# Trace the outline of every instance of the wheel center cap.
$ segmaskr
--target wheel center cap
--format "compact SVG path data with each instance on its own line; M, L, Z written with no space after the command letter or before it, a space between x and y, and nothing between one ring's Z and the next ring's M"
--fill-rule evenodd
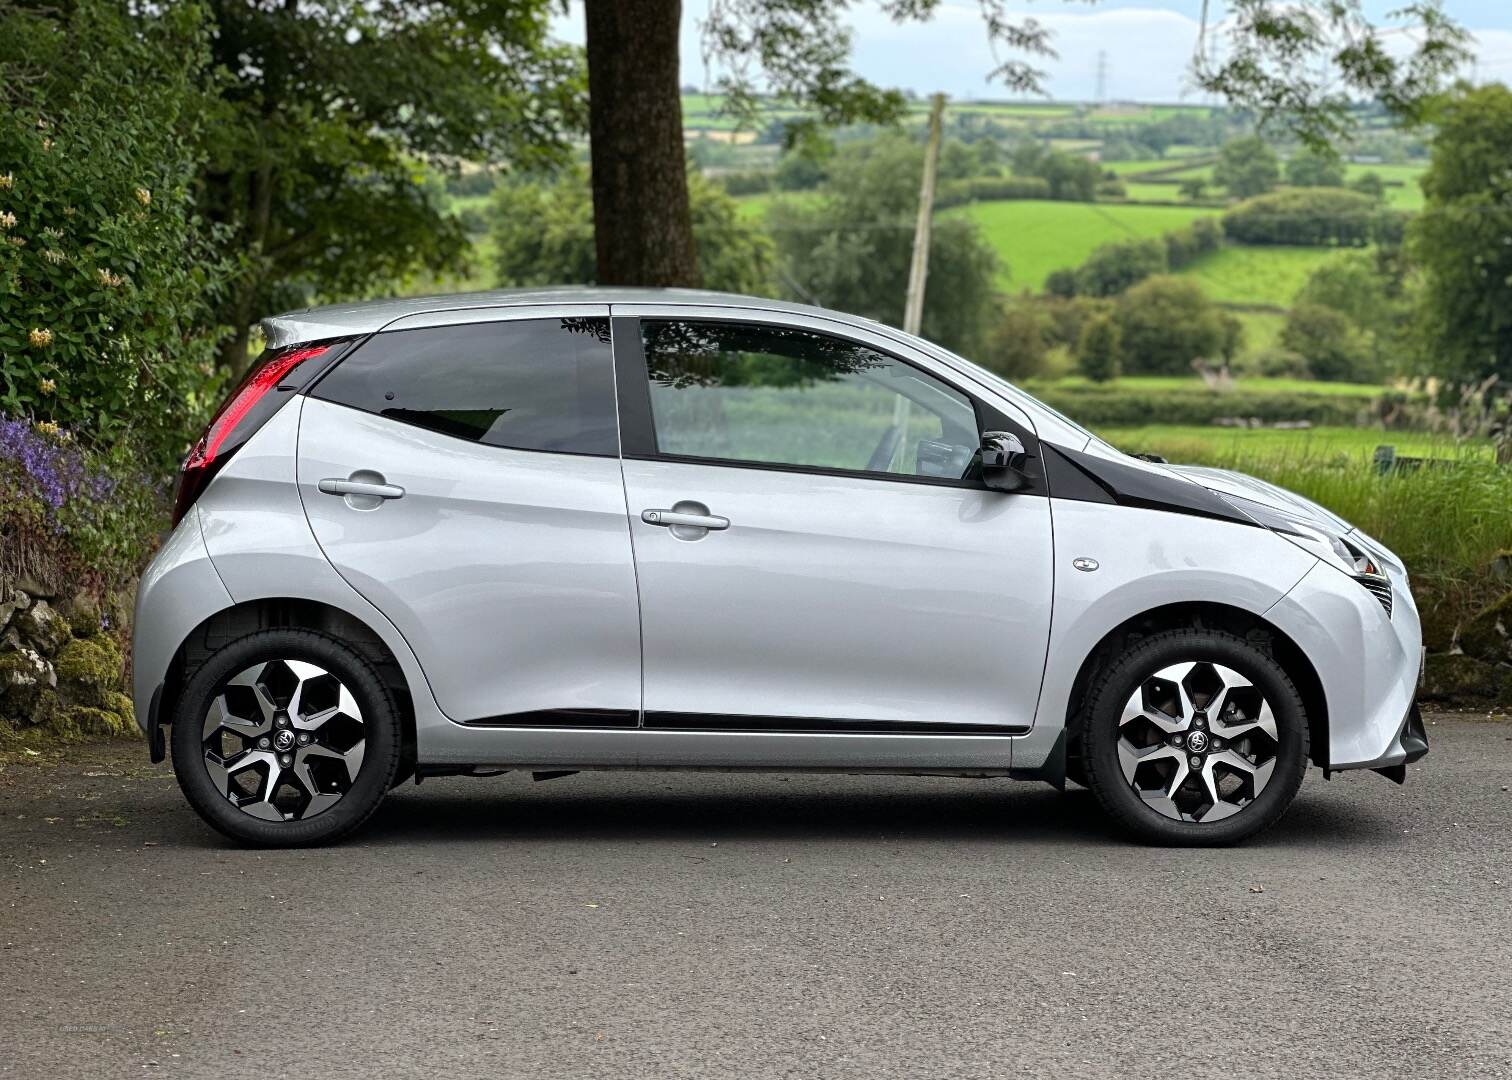
M1200 730L1195 730L1188 733L1187 740L1187 748L1193 752L1200 753L1206 750L1209 744L1209 739L1206 733Z
M277 732L274 738L274 746L280 751L286 751L292 748L295 744L296 738L293 732L287 729L284 729Z

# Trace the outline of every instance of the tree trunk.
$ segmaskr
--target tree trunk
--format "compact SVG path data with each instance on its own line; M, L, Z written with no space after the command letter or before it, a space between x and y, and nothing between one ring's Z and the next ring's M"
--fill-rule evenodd
M589 69L591 162L598 283L605 285L675 286L696 287L702 282L693 239L682 128L679 76L680 0L586 0L586 47Z

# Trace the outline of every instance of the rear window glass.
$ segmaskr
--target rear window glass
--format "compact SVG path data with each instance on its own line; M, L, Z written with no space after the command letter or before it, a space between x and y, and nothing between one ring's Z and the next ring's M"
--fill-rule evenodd
M606 318L557 318L469 324L380 333L361 346L321 381L311 395L401 422L470 441L514 449L614 456L618 448L609 324Z

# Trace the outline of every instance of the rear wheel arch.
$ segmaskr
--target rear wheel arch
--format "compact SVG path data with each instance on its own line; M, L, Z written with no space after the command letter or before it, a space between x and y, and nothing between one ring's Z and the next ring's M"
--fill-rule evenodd
M1111 628L1084 659L1073 684L1064 720L1067 737L1067 775L1081 783L1081 724L1086 712L1088 694L1100 670L1138 639L1173 629L1219 629L1244 639L1271 655L1292 681L1302 699L1308 721L1311 760L1318 766L1328 767L1328 713L1326 697L1316 669L1301 648L1277 627L1254 613L1223 603L1189 602L1162 606L1140 613Z
M177 709L179 695L198 668L214 653L232 642L259 631L282 628L302 629L320 632L347 645L369 662L393 695L402 721L400 777L411 770L416 759L416 721L411 691L398 660L383 639L359 618L337 607L308 599L273 597L248 601L225 608L204 620L188 634L175 653L165 677L157 709L161 724L169 724Z

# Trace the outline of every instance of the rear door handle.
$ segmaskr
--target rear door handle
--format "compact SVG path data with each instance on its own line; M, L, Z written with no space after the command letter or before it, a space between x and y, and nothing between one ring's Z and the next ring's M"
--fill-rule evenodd
M325 478L318 481L318 490L323 493L341 496L369 496L387 500L404 497L405 489L399 486L390 484L359 481L337 478Z
M651 525L666 527L680 526L713 530L724 530L730 526L730 519L718 515L686 513L668 509L645 509L641 514L642 521Z

